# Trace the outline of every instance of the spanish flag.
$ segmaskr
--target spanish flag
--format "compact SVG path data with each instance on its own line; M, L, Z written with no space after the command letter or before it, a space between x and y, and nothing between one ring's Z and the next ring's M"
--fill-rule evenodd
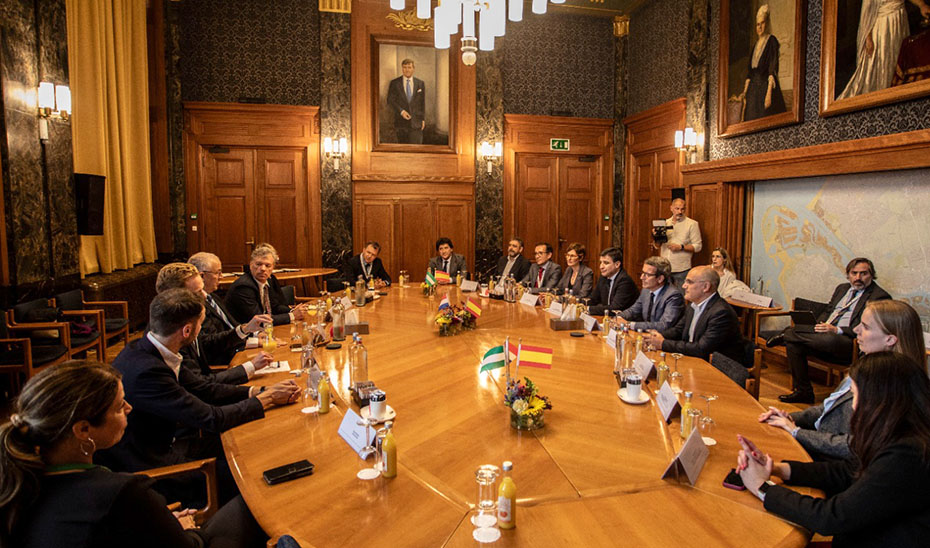
M446 284L451 283L452 279L450 275L446 272L440 270L436 270L435 274L435 278L438 283L442 284Z
M480 317L482 309L478 303L472 299L468 299L466 303L465 309L469 312L476 318Z
M551 369L553 349L543 347L523 346L521 344L518 355L519 359L518 364L521 366L535 367L547 369Z

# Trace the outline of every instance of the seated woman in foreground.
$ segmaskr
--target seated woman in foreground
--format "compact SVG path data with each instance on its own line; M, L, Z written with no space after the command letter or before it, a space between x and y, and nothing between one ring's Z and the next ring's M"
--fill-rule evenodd
M240 496L222 507L203 529L183 529L180 520L192 512L169 512L164 498L150 488L152 480L145 476L112 472L91 462L95 450L111 447L122 437L131 407L125 400L119 373L111 367L97 362L72 361L45 369L28 381L14 405L10 420L0 426L0 501L0 546L35 547L261 547L267 538L252 517Z
M776 463L748 440L739 435L738 471L747 489L762 500L766 510L818 533L832 536L835 548L862 546L925 547L930 529L930 499L926 496L930 488L930 384L925 365L899 353L880 352L862 357L850 370L853 414L851 425L850 446L857 460L805 463L790 461ZM825 499L802 495L788 488L768 481L771 475L780 478L787 485L806 486L822 490L827 494Z
M848 444L852 409L851 379L847 376L832 394L820 404L812 406L803 411L790 413L773 407L759 416L759 421L785 430L792 434L814 460L835 459L849 459L852 455ZM870 301L863 312L861 322L855 328L860 351L867 354L885 351L894 351L907 356L920 363L926 361L925 346L920 319L916 311L905 302L894 300Z

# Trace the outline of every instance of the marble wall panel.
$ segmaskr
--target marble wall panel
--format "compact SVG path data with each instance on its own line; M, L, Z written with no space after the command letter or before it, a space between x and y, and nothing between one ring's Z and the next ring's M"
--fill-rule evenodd
M556 111L571 112L570 116L608 118L613 117L613 94L614 58L611 18L561 13L533 14L526 10L523 21L514 23L508 22L505 36L497 40L494 48L503 52L502 74L505 112L518 114L551 115Z
M179 258L187 255L186 220L186 191L184 178L183 151L183 115L181 73L181 30L180 26L181 10L177 2L165 2L165 51L167 116L169 147L169 189L170 225L174 243L173 255ZM159 257L170 261L172 257Z
M704 141L698 143L697 158L704 159L706 155L708 86L709 56L708 44L709 38L709 5L706 0L692 0L690 14L687 75L686 96L686 127L691 127L700 135L705 135Z
M621 37L615 37L614 42L615 57L614 78L615 85L614 92L614 186L612 200L612 230L611 241L612 245L622 248L624 195L625 185L625 133L626 129L622 121L627 115L629 92L629 35Z
M487 162L477 156L476 161L475 211L476 227L475 254L475 268L481 280L493 274L498 259L501 255L505 238L509 239L510 235L503 235L502 228L503 183L502 162L493 162L491 174L487 170ZM492 143L503 140L504 106L503 81L502 68L504 55L498 51L480 52L476 66L476 146L485 141Z
M330 137L335 138L346 137L351 144L351 105L350 14L324 12L319 14L320 20L319 48L321 53L321 91L320 98L321 138ZM321 173L322 238L323 267L340 267L353 252L352 213L351 146L346 158L340 162L340 171L335 171L333 162L323 159Z

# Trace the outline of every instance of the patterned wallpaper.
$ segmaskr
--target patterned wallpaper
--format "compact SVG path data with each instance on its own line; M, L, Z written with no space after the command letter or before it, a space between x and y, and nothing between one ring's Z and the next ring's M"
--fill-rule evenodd
M319 105L321 73L320 44L320 19L316 1L300 0L189 0L182 3L179 22L181 27L181 65L182 99L186 101L236 102L240 97L263 97L267 103L301 105Z
M818 108L820 77L820 38L822 18L822 2L815 0L808 1L804 116L801 124L756 133L728 139L716 139L716 102L718 63L717 53L718 49L720 0L713 0L710 27L711 39L709 48L711 65L709 86L710 156L711 160L764 152L837 142L930 128L930 97L826 118L819 117Z
M504 108L505 113L541 115L550 115L554 111L569 111L576 117L613 118L614 66L612 19L551 12L543 15L532 14L527 8L522 22L508 23L505 37L499 40L504 59L502 69Z
M633 115L672 100L685 96L687 80L688 38L690 0L652 0L644 5L631 16L629 38L629 102L626 115Z

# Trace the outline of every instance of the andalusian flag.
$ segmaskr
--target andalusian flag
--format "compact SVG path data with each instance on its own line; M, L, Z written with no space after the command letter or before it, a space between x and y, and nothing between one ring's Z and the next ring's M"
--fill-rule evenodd
M504 346L497 346L488 350L482 359L479 372L483 372L504 367L505 365Z
M435 280L440 283L451 283L452 279L449 273L439 270L435 271Z
M476 318L480 317L482 310L479 304L475 301L469 298L466 303L465 309L469 312Z
M432 286L437 284L436 279L431 272L427 271L424 282L429 286Z
M442 299L439 304L439 310L442 311L443 309L450 308L450 303L447 295L442 298Z
M524 366L535 367L547 369L551 369L553 349L549 348L529 346L523 346L521 345L519 349L519 365Z

